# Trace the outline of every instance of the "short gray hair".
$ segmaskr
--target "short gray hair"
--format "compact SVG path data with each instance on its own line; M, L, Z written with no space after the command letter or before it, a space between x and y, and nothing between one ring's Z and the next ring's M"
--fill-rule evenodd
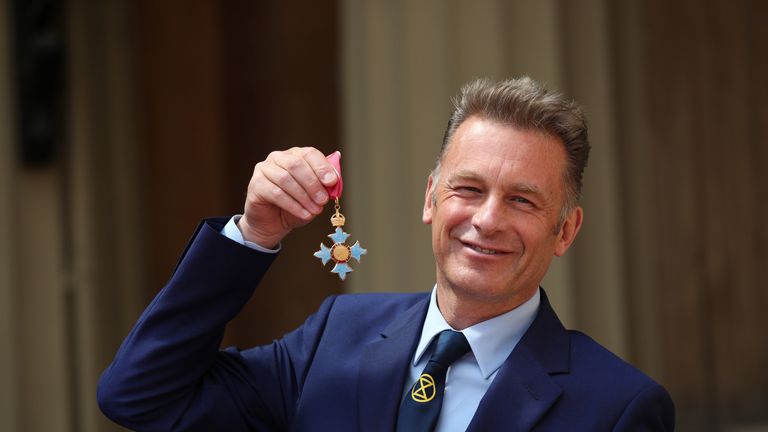
M440 164L447 147L459 126L470 117L474 116L527 130L541 131L557 137L562 141L566 154L566 169L564 173L566 196L558 225L562 224L570 211L577 206L581 195L583 173L588 160L590 146L588 140L586 119L581 107L561 94L549 91L528 76L496 82L486 79L478 79L465 84L457 97L453 99L454 110L450 118L444 135L441 149L432 175L435 183L439 177Z

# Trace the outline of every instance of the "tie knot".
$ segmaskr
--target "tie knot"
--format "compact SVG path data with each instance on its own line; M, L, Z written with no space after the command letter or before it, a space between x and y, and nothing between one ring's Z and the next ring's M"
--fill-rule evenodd
M469 343L463 333L450 330L443 330L438 336L435 349L430 359L430 362L436 362L446 367L450 366L454 362L468 352L470 349Z

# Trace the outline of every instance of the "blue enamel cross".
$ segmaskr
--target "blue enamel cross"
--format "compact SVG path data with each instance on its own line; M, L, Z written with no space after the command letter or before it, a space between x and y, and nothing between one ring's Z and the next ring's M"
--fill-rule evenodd
M347 263L353 258L360 262L361 256L367 253L367 250L361 247L359 241L350 247L346 242L350 235L342 230L345 221L344 217L339 211L338 199L336 199L336 213L332 216L331 221L336 228L334 233L327 235L335 242L330 248L321 243L320 250L314 253L314 256L321 259L323 266L332 260L336 264L330 272L338 274L341 280L345 280L346 274L354 271Z

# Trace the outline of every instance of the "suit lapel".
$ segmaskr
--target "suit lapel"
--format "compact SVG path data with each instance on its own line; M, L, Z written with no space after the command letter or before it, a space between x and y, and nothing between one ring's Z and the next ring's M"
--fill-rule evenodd
M536 361L525 351L516 349L502 367L488 391L482 400L467 430L472 431L506 430L515 431L529 431L560 396L562 391Z
M396 318L381 334L381 340L372 343L366 347L361 357L360 375L358 382L358 401L360 430L369 431L385 431L390 432L394 430L402 392L410 361L421 331L428 304L429 297L425 296L424 300L420 301Z
M482 400L467 430L472 431L502 430L521 431L530 431L560 397L562 390L549 375L568 372L570 344L568 335L552 309L545 294L542 289L541 303L536 318L524 336L501 367L491 386Z

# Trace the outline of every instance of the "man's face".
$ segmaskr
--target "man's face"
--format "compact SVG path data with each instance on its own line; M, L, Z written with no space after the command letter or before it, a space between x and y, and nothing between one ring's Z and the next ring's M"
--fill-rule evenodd
M558 138L539 132L522 130L478 117L470 117L457 129L443 157L438 179L429 178L422 220L432 226L432 245L437 267L438 299L447 295L466 303L493 309L495 315L511 310L529 298L538 287L553 257L562 255L569 247L581 225L581 208L571 211L562 227L556 226L566 196L563 175L566 163L565 149Z

